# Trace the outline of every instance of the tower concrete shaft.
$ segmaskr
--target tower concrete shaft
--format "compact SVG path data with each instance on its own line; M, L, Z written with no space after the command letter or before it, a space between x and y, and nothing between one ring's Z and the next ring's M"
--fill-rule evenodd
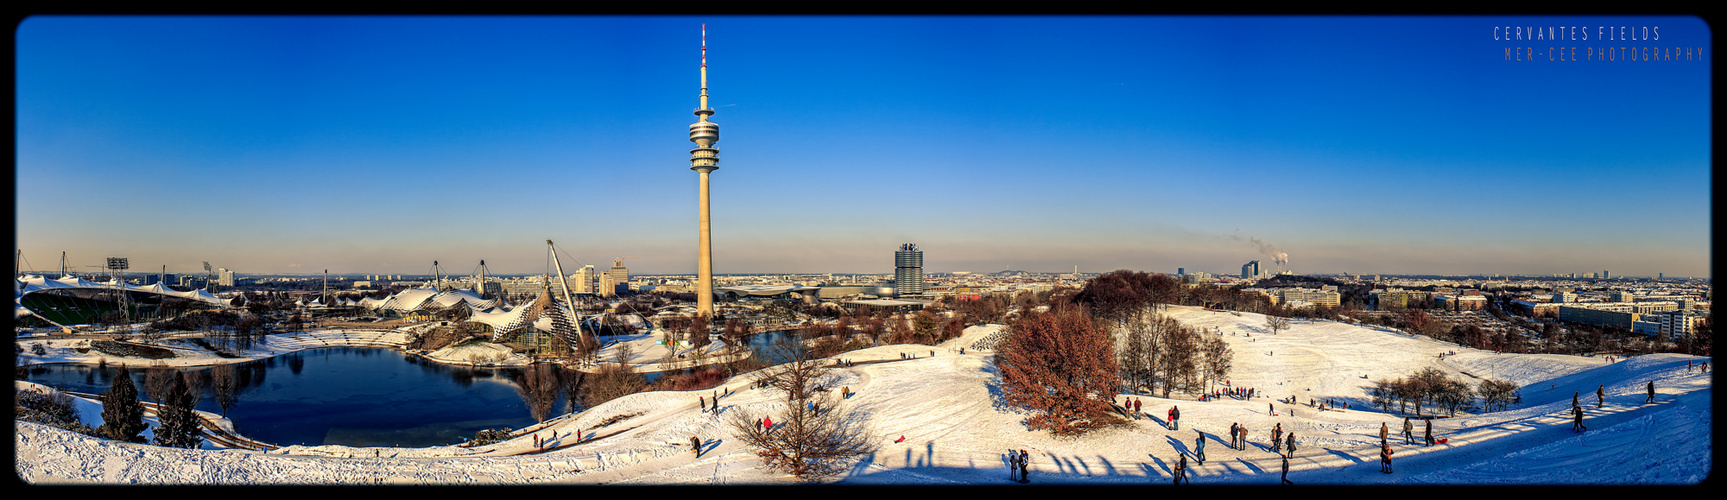
M690 126L690 140L698 146L691 150L691 169L699 172L699 225L698 274L696 286L697 314L713 317L713 298L711 233L709 199L709 176L712 171L717 170L718 152L713 146L719 139L719 126L708 119L715 112L708 106L705 23L702 30L702 50L700 106L693 112L699 117L699 121Z

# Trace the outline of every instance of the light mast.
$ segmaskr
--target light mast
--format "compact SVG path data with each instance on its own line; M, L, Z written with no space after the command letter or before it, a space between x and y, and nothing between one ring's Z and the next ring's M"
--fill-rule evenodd
M690 140L698 146L691 150L691 169L699 172L699 225L698 274L696 288L697 314L709 317L714 316L713 305L711 235L709 200L709 174L718 168L717 150L712 147L719 139L719 126L708 119L715 112L708 106L705 34L705 23L702 27L702 53L700 107L694 111L700 120L690 126Z

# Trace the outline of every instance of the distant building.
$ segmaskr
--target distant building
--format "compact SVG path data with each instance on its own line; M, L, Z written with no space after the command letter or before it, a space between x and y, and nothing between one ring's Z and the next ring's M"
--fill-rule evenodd
M575 293L595 293L598 274L593 265L586 265L573 276Z
M1287 288L1280 290L1281 302L1285 304L1294 303L1304 303L1323 306L1334 307L1340 305L1340 295L1335 291L1316 290L1308 289Z
M231 287L235 285L236 280L234 272L225 268L219 268L218 285Z
M923 252L914 244L908 243L901 246L899 250L895 252L895 293L897 297L921 297L924 291L923 268Z
M1612 302L1634 302L1634 295L1628 291L1616 291L1611 293L1609 297Z
M612 296L628 291L629 275L627 268L620 266L613 266L607 272L600 276L599 294L603 296Z
M1259 277L1261 272L1259 260L1253 260L1242 266L1241 273L1242 279L1254 279Z
M1557 308L1557 316L1560 321L1600 326L1608 326L1622 328L1629 330L1633 327L1633 323L1640 316L1636 313L1627 311L1623 312L1609 309L1562 305Z
M1479 310L1483 309L1486 303L1486 296L1476 295L1436 295L1434 298L1437 305L1447 310L1463 311L1468 310Z

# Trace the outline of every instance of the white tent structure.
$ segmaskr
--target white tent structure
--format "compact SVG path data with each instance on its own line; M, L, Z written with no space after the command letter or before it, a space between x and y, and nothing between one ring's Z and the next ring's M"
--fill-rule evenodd
M40 275L28 275L15 279L15 319L34 315L46 321L53 322L23 305L24 297L31 294L50 291L66 291L83 290L112 291L122 289L128 292L142 293L193 300L220 307L226 307L227 301L211 294L207 290L179 291L160 283L143 286L112 282L102 283L89 281L75 276L64 276L58 279L50 279Z
M26 276L15 279L15 303L19 303L25 295L51 290L69 290L78 289L101 290L114 290L121 287L112 282L104 283L93 282L73 276L68 276L57 279L48 279L43 276ZM226 300L214 296L205 290L183 291L175 290L160 283L144 286L121 284L126 291L131 292L146 293L195 300L219 306L226 306Z

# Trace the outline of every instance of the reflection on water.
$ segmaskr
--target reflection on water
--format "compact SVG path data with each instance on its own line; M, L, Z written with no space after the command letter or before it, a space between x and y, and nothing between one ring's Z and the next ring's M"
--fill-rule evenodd
M457 366L423 360L388 348L335 347L307 350L235 365L236 401L226 413L241 434L264 442L278 444L421 447L460 443L482 429L503 427L520 428L535 423L529 408L561 408L561 414L581 410L572 396L580 379L573 374L543 375L524 385L525 369ZM80 393L100 394L108 390L118 366L38 365L29 368L25 380ZM752 336L748 343L755 356L774 365L782 362L771 346L792 333L776 330ZM205 412L222 413L211 384L205 384L197 407ZM148 367L132 367L130 374L144 399ZM211 367L182 368L190 376L211 380ZM647 373L650 381L662 374Z
M226 413L240 433L258 440L281 445L429 446L459 443L481 429L501 427L520 428L535 422L516 387L521 368L472 368L417 361L413 356L388 349L339 347L301 351L272 358L235 365L237 401ZM100 394L110 387L117 365L103 369L86 365L42 365L31 368L25 380L77 392ZM214 413L222 413L211 388L207 383L197 408ZM143 395L148 368L133 367L131 374ZM210 367L187 368L188 375L209 377Z

